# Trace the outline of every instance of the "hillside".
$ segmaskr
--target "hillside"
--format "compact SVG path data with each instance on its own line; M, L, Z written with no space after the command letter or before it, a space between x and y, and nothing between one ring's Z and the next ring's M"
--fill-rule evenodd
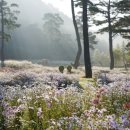
M66 16L51 5L48 5L44 3L40 0L18 0L20 1L14 0L9 0L9 3L13 1L19 5L19 7L20 13L18 17L18 21L21 25L21 27L15 30L12 34L12 38L9 44L6 44L6 58L17 59L41 59L60 60L72 60L75 58L76 50L76 44L74 36L74 30L73 26L72 21L69 17ZM62 42L58 43L54 42L53 43L49 43L44 35L43 23L44 21L42 20L45 13L58 13L63 20L64 20L64 24L61 28L61 32L66 35L68 35L67 39Z
M60 60L64 61L65 60L70 61L74 61L77 50L77 46L74 29L72 21L72 19L65 15L57 9L53 7L53 6L49 4L45 4L42 0L10 0L8 1L12 3L13 1L19 5L19 7L20 13L18 17L18 21L21 25L21 27L13 31L12 36L12 38L8 45L6 43L5 54L7 59L25 59L30 60L41 59L56 60ZM64 36L65 34L65 37L61 39L59 43L55 42L48 42L43 26L44 20L43 22L43 17L45 13L58 13L60 16L64 21L64 24L65 25L61 26L61 31ZM97 39L98 43L95 47L101 51L108 52L108 34L103 34L105 35L97 35ZM115 45L121 42L116 38L114 41L114 45ZM48 37L52 37L49 35L48 33Z

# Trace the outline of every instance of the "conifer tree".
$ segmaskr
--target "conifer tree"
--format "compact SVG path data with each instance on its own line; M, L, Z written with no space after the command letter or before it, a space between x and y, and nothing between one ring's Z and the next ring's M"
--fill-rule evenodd
M82 3L83 7L82 5L83 9L83 32L84 46L84 55L85 69L85 77L88 78L92 78L92 74L91 61L90 56L89 43L89 39L88 24L88 9L87 11L88 4L88 0L83 0Z
M11 33L10 35L9 31L14 29L20 26L20 24L17 24L17 19L16 15L20 12L17 10L13 10L15 6L17 9L18 5L14 3L13 3L9 5L5 0L1 0L0 3L0 14L1 18L0 16L1 24L0 36L1 38L1 67L4 67L5 66L4 62L5 58L4 53L4 46L5 42L9 40L10 38L11 40Z

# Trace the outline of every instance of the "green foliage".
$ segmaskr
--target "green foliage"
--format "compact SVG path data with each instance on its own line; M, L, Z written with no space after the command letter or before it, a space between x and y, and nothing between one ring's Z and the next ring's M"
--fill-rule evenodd
M92 14L94 15L95 14L98 12L100 12L100 10L95 6L91 6L90 5L89 10L91 13Z
M115 3L119 12L124 13L129 13L130 11L129 6L130 8L130 1L128 0L122 0L118 1L117 3Z
M118 12L116 10L114 0L110 0L110 12L109 10L109 2L101 0L99 0L95 2L94 3L92 6L91 5L89 9L91 16L92 18L93 16L93 23L97 26L99 26L100 27L98 31L98 33L110 32L109 31L109 27L105 24L108 23L109 19L108 21L108 14L110 13L110 16L111 26L113 26L115 22L115 20L119 19L117 17ZM102 16L102 19L101 20L94 16L94 18L93 15L98 15ZM100 26L104 25L103 26L103 27Z
M121 0L117 2L115 2L116 10L122 17L119 17L119 19L115 21L113 28L114 26L114 30L112 30L116 33L117 33L121 34L123 38L130 39L129 31L130 33L130 31L128 27L130 26L130 22L129 24L130 18L130 14L129 16L130 10L130 1L128 0Z
M64 66L59 66L59 70L62 74L64 71Z
M130 25L129 23L130 19L129 13L130 11L130 1L128 0L125 1L123 0L120 1L110 0L110 20L112 28L112 32L114 33L113 36L114 36L119 33L120 34L124 37L122 38L130 38L130 36L128 35L130 31L127 27ZM109 27L105 25L107 24L105 23L108 23L108 15L109 9L108 11L109 3L107 1L99 0L89 7L89 12L90 10L91 17L93 17L93 21L93 22L95 25L100 27L99 31L97 32L100 33L109 32ZM101 20L98 19L98 17L94 17L92 16L95 14L103 16L103 19ZM119 15L122 15L122 17L119 17ZM103 27L100 26L103 25Z
M67 70L70 74L72 71L72 66L70 65L67 66Z

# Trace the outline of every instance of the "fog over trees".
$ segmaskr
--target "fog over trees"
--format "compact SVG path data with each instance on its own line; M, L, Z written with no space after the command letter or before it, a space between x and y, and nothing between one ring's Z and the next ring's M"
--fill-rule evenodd
M16 3L18 6L17 10L21 12L17 16L17 22L21 26L12 31L6 29L6 33L9 33L11 37L10 36L9 42L5 41L4 48L4 59L29 60L34 61L43 59L47 59L49 61L68 61L74 65L75 64L75 68L77 68L79 64L84 64L84 53L83 55L84 49L83 42L84 40L83 33L82 8L81 8L79 13L75 12L75 18L79 31L80 39L81 43L82 51L81 57L77 55L78 53L78 49L77 40L73 23L73 17L71 18L67 16L62 12L55 8L50 4L46 4L41 0L27 0L29 1L23 0L8 0L7 4ZM91 58L92 65L103 66L109 66L110 62L109 55L109 38L108 31L102 31L102 34L98 33L99 34L93 33L99 28L97 27L93 26L91 21L89 29L90 54ZM122 44L123 40L121 39L121 35L126 36L124 31L130 31L128 30L121 30L117 29L114 33L122 34L113 38L113 45L115 48L117 44ZM74 1L74 11L76 10L77 6L82 7L82 5L81 0L76 0L78 2ZM121 25L123 18L117 24L121 27ZM127 21L123 26L123 27L127 27ZM90 11L89 13L89 18L92 22L94 19L90 19ZM90 3L94 5L92 11L95 7L94 3ZM126 8L126 13L130 12ZM98 12L97 12L94 13L95 17ZM128 18L130 17L125 17L124 20ZM79 5L76 3L79 2ZM119 11L121 10L119 7ZM70 5L71 7L71 0Z
M75 43L75 39L73 31L73 26L70 18L69 18L62 13L57 10L53 6L44 4L41 0L36 0L38 1L32 0L27 0L29 1L24 0L20 1L14 0L14 2L18 3L20 12L18 21L21 25L21 27L13 32L12 34L12 38L6 46L5 51L5 55L8 60L8 58L17 59L38 59L67 60L73 60L75 56L77 47ZM50 34L46 34L46 30L44 24L45 20L43 20L44 16L46 13L50 13L54 14L57 13L63 19L63 23L60 28L60 32L62 32L62 37L58 43L56 42L58 41L53 41L53 43L50 43L46 35L49 37ZM11 0L9 1L12 2Z
M18 16L18 21L21 25L21 27L17 29L12 32L12 39L6 44L5 45L5 57L8 59L27 59L31 60L36 59L60 60L74 61L76 53L77 53L77 47L76 38L73 25L72 19L60 12L55 8L51 5L48 5L44 3L40 0L34 1L36 0L18 0L20 1L14 0L9 0L9 2L14 2L18 4L19 6L20 13ZM44 16L46 13L50 13L54 14L57 13L63 20L64 21L60 28L60 32L62 32L62 37L58 43L56 41L52 43L50 42L46 36L47 35L45 32L44 27L44 23L45 21L43 20ZM95 45L99 48L102 48L102 50L105 50L106 46L103 40L102 40L100 45ZM82 54L81 59L83 62L83 56ZM99 46L101 45L102 47Z

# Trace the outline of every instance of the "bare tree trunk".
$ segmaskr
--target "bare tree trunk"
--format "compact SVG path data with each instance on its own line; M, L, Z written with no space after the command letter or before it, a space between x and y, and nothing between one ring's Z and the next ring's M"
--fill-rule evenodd
M87 12L88 0L84 0L82 1L83 3L83 29L84 43L84 55L85 69L85 77L88 78L92 78L92 73L91 62L90 55L89 44L89 40L88 25L88 17Z
M77 69L80 63L79 63L82 51L81 40L80 42L80 37L78 29L77 24L75 17L74 3L74 2L75 1L71 0L71 4L72 14L73 22L75 30L77 40L78 50L75 60L74 65L73 66Z
M3 6L3 0L1 0L1 4L2 2L1 7L1 67L4 67L5 66L4 61L5 60L4 53L4 19Z
M113 50L113 46L112 33L111 19L110 14L110 10L111 6L110 8L111 4L110 6L110 0L109 0L108 9L108 18L109 32L109 46L110 60L110 69L112 70L114 67L114 59Z

